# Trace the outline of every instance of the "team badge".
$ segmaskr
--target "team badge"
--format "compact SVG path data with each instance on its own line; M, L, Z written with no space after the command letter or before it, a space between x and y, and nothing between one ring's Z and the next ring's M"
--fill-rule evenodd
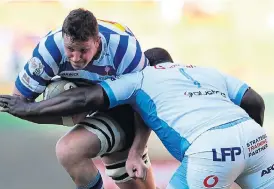
M29 65L29 70L32 75L41 76L44 71L44 66L40 60L36 57L32 57L29 61L28 63Z

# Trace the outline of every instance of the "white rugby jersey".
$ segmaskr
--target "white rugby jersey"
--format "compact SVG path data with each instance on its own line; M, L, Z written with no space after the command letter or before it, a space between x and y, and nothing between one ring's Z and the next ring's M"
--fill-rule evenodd
M18 90L26 97L31 98L35 98L44 91L47 85L52 78L57 75L75 82L76 83L82 82L87 83L96 83L106 79L127 73L130 73L142 70L148 63L142 51L139 43L130 30L125 26L119 23L100 20L98 20L99 30L99 35L101 36L102 46L102 51L99 58L87 65L87 67L81 70L74 70L74 69L69 62L64 50L64 46L61 27L54 31L52 31L43 38L41 40L34 50L32 57L25 66L23 70L20 72L15 84Z
M164 63L154 67L148 66L142 72L127 74L111 80L106 80L100 83L108 95L110 102L110 108L120 104L131 104L142 117L147 125L156 133L165 146L174 157L181 160L185 151L189 146L199 135L212 128L242 118L249 117L247 113L239 106L243 95L248 88L246 84L235 78L221 73L214 69L201 67L189 66L184 66L180 64Z

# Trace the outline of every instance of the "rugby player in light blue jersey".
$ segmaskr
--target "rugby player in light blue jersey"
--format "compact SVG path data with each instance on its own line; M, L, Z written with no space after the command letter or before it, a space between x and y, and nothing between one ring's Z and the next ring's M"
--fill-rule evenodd
M242 81L211 68L191 66L187 66L180 64L172 64L169 54L164 49L153 49L146 52L147 56L152 64L164 62L154 66L148 66L142 72L128 74L104 81L96 86L72 89L63 93L57 97L37 103L27 103L15 97L9 96L0 96L0 101L5 111L17 116L24 116L59 115L64 116L83 111L98 110L103 110L123 104L130 104L141 116L145 122L157 135L167 149L181 164L173 176L167 188L172 189L229 188L235 181L244 189L274 189L274 150L269 146L267 135L262 127L264 116L264 102L260 95L258 94Z
M64 79L72 81L79 86L90 84L95 84L109 78L114 78L120 75L140 71L149 64L147 59L142 51L139 43L129 28L119 23L101 20L97 20L90 11L82 9L77 9L71 11L64 21L62 27L52 31L42 38L34 50L32 56L19 75L15 83L14 95L18 95L32 102L43 92L54 77L58 76ZM102 113L97 113L90 117L86 117L87 113L76 116L72 120L67 117L54 116L46 117L20 117L23 119L42 124L56 124L73 125L81 121L78 125L58 141L56 148L56 154L59 161L73 179L77 186L82 189L84 185L89 189L102 188L102 178L91 158L93 158L101 156L103 161L106 166L106 172L117 184L121 188L155 188L154 182L147 152L146 143L151 130L146 129L140 130L138 126L134 128L134 112L130 106L126 105L115 108ZM131 179L127 173L125 165L129 171L134 169L134 166L141 166L140 172L135 172L137 177L147 177L146 182L139 179ZM136 156L143 156L143 162L136 162ZM118 129L112 126L120 127Z

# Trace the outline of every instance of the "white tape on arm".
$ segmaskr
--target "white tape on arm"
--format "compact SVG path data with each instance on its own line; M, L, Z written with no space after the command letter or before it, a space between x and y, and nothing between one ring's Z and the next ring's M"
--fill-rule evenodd
M66 116L67 117L62 117L63 125L66 126L74 126L75 125L73 121L72 117Z

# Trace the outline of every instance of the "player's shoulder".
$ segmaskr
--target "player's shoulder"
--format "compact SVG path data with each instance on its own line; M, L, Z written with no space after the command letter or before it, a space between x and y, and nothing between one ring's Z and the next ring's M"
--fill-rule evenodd
M132 40L136 41L136 39L133 34L128 28L128 27L120 23L116 22L102 20L98 20L99 33L106 39L107 44L111 46L115 46L119 45L119 47L126 47Z
M62 31L61 27L52 30L46 35L41 38L38 44L35 48L33 52L33 56L38 58L42 61L46 63L51 66L58 65L62 61L64 53L65 53L64 48L63 42Z
M62 52L64 51L63 42L62 29L61 27L53 30L52 30L46 35L41 38L39 43L40 47L40 49L43 49L48 51L57 50ZM46 48L41 48L44 47Z

